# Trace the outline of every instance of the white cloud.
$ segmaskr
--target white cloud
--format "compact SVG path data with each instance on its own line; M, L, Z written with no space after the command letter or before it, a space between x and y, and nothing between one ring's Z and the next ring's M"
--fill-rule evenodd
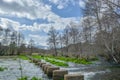
M79 0L79 6L83 8L85 7L85 2L83 0Z
M48 37L47 36L43 36L37 35L29 34L29 37L36 41L35 44L43 46L48 46L46 40L47 42Z
M55 6L56 4L58 9L62 9L68 6L69 5L74 5L74 6L79 4L80 7L84 8L85 6L85 4L83 0L48 0L51 2L55 4Z
M13 0L3 0L4 2L8 2L9 3L13 2Z
M1 0L0 1L0 12L3 12L1 13L0 14L6 15L4 14L9 15L20 17L25 17L29 19L31 19L42 18L43 20L44 16L47 16L49 12L50 14L51 10L51 6L49 5L47 5L41 2L39 2L36 0L35 1L31 0L11 0L7 2L6 1L6 0L5 1Z
M58 5L57 8L59 9L63 9L65 7L62 5Z
M55 6L56 4L58 9L62 9L68 6L68 4L70 0L48 0L51 2L55 4Z
M23 30L27 29L32 31L39 30L43 28L45 29L43 29L46 33L48 30L48 29L51 25L56 27L56 29L60 29L63 25L63 27L67 25L72 19L72 21L76 21L76 18L62 18L51 11L51 6L43 3L42 2L38 2L37 0L32 1L34 0L10 0L11 3L7 3L2 0L0 0L0 14L5 15L19 17L24 17L30 19L39 19L37 18L43 19L47 19L49 23L50 22L51 22L53 23L45 24L38 24L34 23L33 25L29 25L29 26L25 24L21 26L20 25L20 29L24 29ZM63 7L69 0L65 0L65 2L63 3L64 0L60 1L61 0L49 0L57 4L59 3L58 7L60 8L58 9L62 9ZM45 27L47 28L44 28Z
M5 29L9 27L11 30L19 31L19 26L20 26L19 22L16 22L9 19L3 18L0 19L0 24L2 28L6 28Z
M31 25L21 24L19 22L11 20L12 19L2 18L0 20L0 25L4 28L10 27L8 28L18 31L23 31L21 30L26 31L28 30L33 31L44 31L46 33L48 32L50 27L53 26L56 28L54 29L60 30L64 29L66 25L68 25L71 21L75 22L73 21L80 21L76 19L78 18L73 17L69 18L63 18L57 15L51 11L51 7L53 6L45 4L44 3L37 0L0 0L0 16L2 15L7 16L11 16L19 18L37 19L44 19L48 20L49 23L46 24L44 23L41 24L37 23L36 22ZM62 9L66 7L66 5L67 7L70 0L48 0L50 1L57 5L58 10L59 9ZM29 35L29 37L34 37L37 41L37 42L41 44L42 45L46 45L46 42L47 36L43 36ZM38 42L40 41L42 41L42 42Z
M39 24L35 22L31 25L27 25L25 24L21 25L19 22L15 21L5 18L1 18L0 21L0 25L4 28L8 28L9 26L9 28L14 30L17 31L29 30L32 31L45 31L43 32L48 33L49 30L52 25L56 30L62 30L66 27L64 26L70 25L68 24L72 21L73 22L77 21L75 22L79 22L79 20L77 20L77 19L73 17L69 18L58 18L60 17L54 18L54 16L52 15L48 17L52 17L55 21L54 23L50 23L46 24L45 23ZM52 21L51 19L50 21Z
M49 1L55 3L53 4L58 4L59 0L49 0Z
M20 26L21 31L22 30L26 30L37 31L45 31L43 32L48 33L49 30L52 25L56 30L62 30L68 25L70 24L68 23L72 22L70 21L78 23L80 21L75 19L77 18L71 17L73 18L62 18L54 19L55 21L55 23L43 24L34 23L33 25L25 25L25 24Z

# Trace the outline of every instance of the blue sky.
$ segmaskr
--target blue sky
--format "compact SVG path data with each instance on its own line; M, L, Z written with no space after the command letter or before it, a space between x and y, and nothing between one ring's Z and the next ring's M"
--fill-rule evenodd
M4 27L2 28L6 28L8 27L12 29L23 33L25 37L27 43L31 38L35 41L37 45L46 46L47 46L47 42L46 42L48 35L47 37L47 33L52 25L53 26L54 26L56 30L60 31L64 29L66 25L70 24L70 22L74 22L79 23L80 21L81 16L82 18L82 13L81 8L84 8L85 4L84 4L83 0L0 0L0 26Z

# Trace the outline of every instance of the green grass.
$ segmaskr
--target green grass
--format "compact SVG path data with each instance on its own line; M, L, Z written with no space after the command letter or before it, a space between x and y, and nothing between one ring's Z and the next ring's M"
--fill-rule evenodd
M91 64L92 62L88 60L84 59L73 58L65 57L55 57L55 58L56 59L68 62L71 62L79 64ZM50 57L53 57L54 58L53 56Z
M74 62L72 63L83 64L92 64L92 60L93 61L99 60L95 57L90 59L81 58L83 59L76 58L62 57L46 56L42 57L44 56L40 56L36 55L38 56L32 56L33 58L38 59L42 59L46 60L46 61L58 66L68 66L68 64L66 63L65 62ZM57 61L55 61L55 59L57 60L66 61L64 62L63 62Z
M24 55L17 56L20 57L18 58L25 60L29 60L29 58L28 57Z
M3 67L0 67L0 71L3 71L8 68Z
M55 59L51 59L45 58L46 61L51 63L52 64L57 65L55 66L60 66L67 67L69 65L67 63L54 60Z
M43 80L40 78L34 77L33 76L31 80Z
M28 77L27 76L23 76L23 77L17 79L20 80L28 80ZM33 77L29 80L43 80L41 78Z
M17 79L20 80L28 80L28 77L27 76L23 76L23 77Z
M43 59L44 57L36 55L31 56L36 59Z
M49 60L49 57L47 57L43 56L45 57L41 56L36 55L32 56L33 58L38 59L43 59L48 62L49 62L54 65L59 66L67 67L69 65L67 63L58 61L55 61L54 58L50 58Z

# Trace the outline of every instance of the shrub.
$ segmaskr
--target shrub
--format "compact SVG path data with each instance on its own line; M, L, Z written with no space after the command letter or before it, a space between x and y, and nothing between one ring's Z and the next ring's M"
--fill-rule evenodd
M23 76L23 77L17 79L20 80L28 80L28 77L27 76ZM41 78L33 77L29 80L43 80Z
M0 71L3 71L8 68L0 67Z
M17 79L20 80L28 80L28 77L27 76L23 76L23 77Z
M33 76L31 80L43 80L40 78L34 77Z

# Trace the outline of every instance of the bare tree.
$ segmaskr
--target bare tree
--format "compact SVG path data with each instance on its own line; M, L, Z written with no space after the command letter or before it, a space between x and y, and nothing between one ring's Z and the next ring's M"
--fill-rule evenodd
M28 48L29 46L30 49L30 55L32 55L34 46L34 41L35 40L31 39L30 39Z
M119 14L117 10L120 9L119 5L118 4L120 3L119 0L113 0L115 1L111 0L89 0L85 3L87 4L86 7L85 13L86 15L84 16L90 16L94 17L95 21L95 25L93 25L97 27L96 30L94 37L96 39L92 39L96 41L97 48L99 48L98 52L99 51L104 51L100 53L103 53L108 56L111 61L112 59L117 63L119 63L120 61L120 57L117 51L117 54L115 50L118 49L115 47L119 45L118 41L119 43L119 40L116 35L119 33L120 26L118 25L120 25L119 18L120 20ZM90 26L90 24L87 24L87 22L84 23Z
M79 30L76 24L72 22L70 24L70 29L69 34L71 38L71 42L72 40L71 44L77 44L78 42L77 43L78 39ZM73 49L75 53L77 51L77 47L78 46L74 45L74 49Z
M59 34L59 39L60 49L63 56L63 41L62 34Z
M66 26L66 27L63 32L63 41L66 48L66 52L68 53L69 40L69 26Z
M26 47L25 46L24 39L24 35L22 33L18 32L17 32L17 46L18 48L17 53L18 55L24 51Z
M54 55L57 56L57 51L58 39L58 32L53 28L55 27L51 27L48 33L49 38L48 39L48 43L52 45L50 46L53 46L54 51Z

